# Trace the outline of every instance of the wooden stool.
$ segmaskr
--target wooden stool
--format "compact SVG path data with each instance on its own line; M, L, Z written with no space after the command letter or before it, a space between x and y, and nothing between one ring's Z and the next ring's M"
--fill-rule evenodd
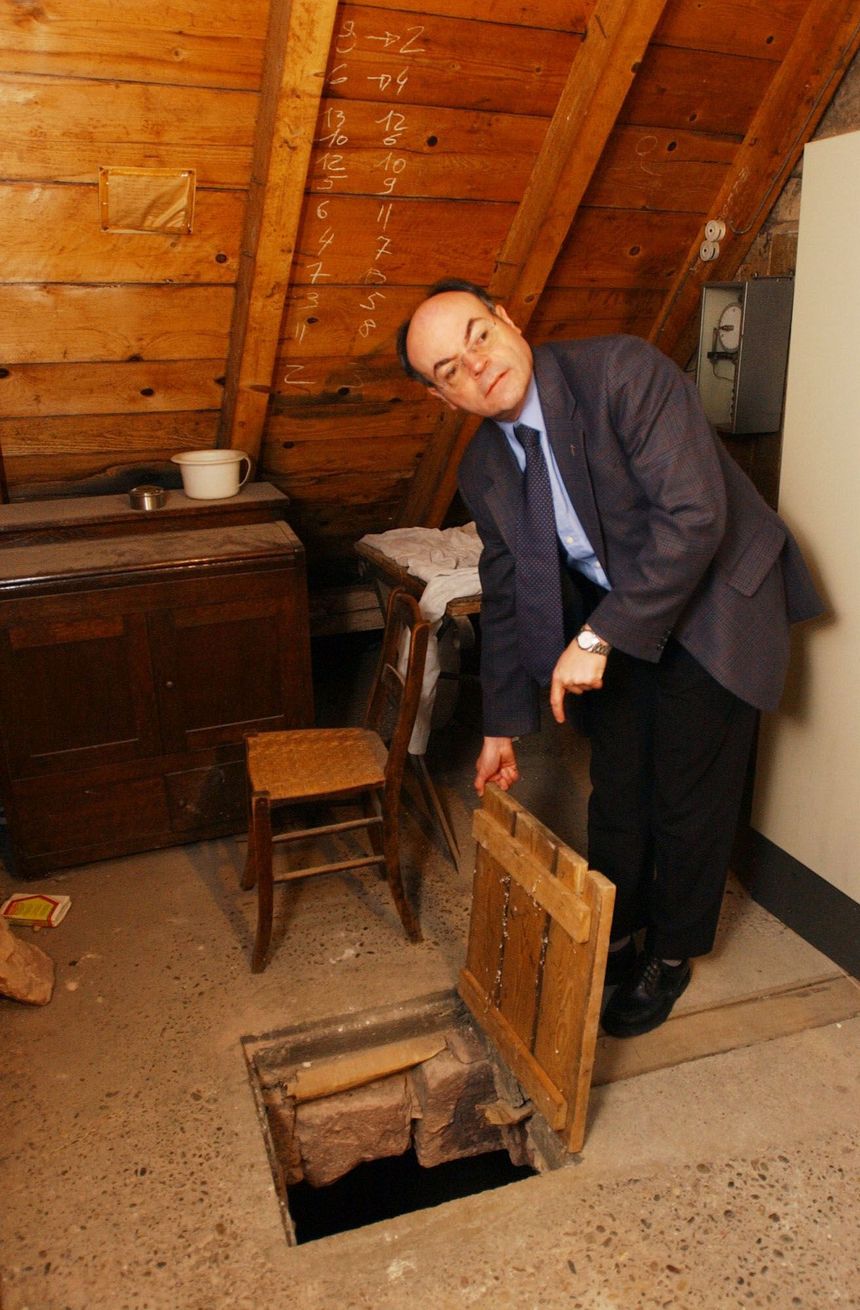
M389 598L382 650L363 727L253 733L246 736L246 758L250 805L248 852L241 886L246 889L258 885L258 921L251 970L262 971L271 938L274 883L373 865L382 866L407 936L414 941L422 939L419 924L404 895L399 858L399 799L408 746L420 698L429 626L421 617L417 601L403 590L396 590ZM273 872L272 848L276 842L290 843L324 834L342 834L366 828L371 850L367 855ZM339 804L359 802L364 813L360 817L302 827L273 836L271 814L274 807L323 803ZM406 673L398 672L405 648Z

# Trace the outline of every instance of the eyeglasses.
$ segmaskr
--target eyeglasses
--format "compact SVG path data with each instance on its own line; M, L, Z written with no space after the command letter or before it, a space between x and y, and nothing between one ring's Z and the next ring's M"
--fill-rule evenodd
M473 322L466 346L459 354L452 356L437 366L435 371L436 381L448 391L457 391L468 379L467 355L482 357L489 354L498 325L496 319L478 319Z

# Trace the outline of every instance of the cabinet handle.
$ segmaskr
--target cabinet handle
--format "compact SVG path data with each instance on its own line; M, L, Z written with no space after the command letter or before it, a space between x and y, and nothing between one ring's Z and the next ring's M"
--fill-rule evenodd
M165 681L165 687L169 689L171 689L175 686L174 681L170 680Z

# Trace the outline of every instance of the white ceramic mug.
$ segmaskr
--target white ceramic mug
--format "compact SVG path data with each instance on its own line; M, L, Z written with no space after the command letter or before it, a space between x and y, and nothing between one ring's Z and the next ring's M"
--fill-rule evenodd
M184 492L189 498L206 500L226 498L236 495L250 475L252 465L249 456L240 450L214 448L210 449L187 451L173 456L172 461L180 466ZM240 479L240 464L244 460L247 466Z

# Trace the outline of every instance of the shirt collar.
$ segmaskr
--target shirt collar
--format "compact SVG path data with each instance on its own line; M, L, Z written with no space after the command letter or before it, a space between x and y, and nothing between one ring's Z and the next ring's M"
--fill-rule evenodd
M516 439L513 428L520 424L524 424L538 431L542 434L546 434L546 426L539 398L535 376L532 374L522 411L517 419L513 422L495 420L509 440Z

